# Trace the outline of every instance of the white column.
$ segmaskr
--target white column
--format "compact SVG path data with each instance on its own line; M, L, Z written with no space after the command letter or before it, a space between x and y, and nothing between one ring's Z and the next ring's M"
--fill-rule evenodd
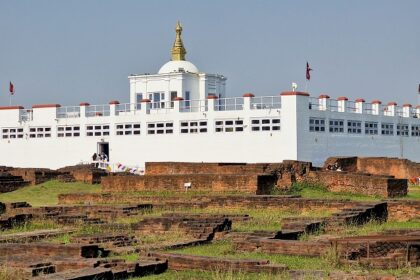
M403 117L407 117L405 118L411 117L411 113L410 115L412 109L412 105L410 104L404 104L403 107Z
M110 116L116 116L118 114L116 110L116 106L120 104L119 101L115 100L112 100L114 101L109 102L110 108Z
M141 103L141 108L140 113L141 115L145 115L150 114L150 101L151 103L150 99L143 99L139 102Z
M251 101L254 96L254 94L250 93L245 93L244 95L243 93L244 106L244 110L251 110Z
M210 95L207 97L208 101L208 111L211 112L215 111L215 104L217 101L218 97L214 95Z
M363 114L364 110L364 106L365 100L360 98L361 99L356 99L355 101L355 105L356 113Z
M338 104L338 112L346 112L348 98L346 97L339 97L337 98Z
M416 106L416 112L417 118L420 118L420 105Z
M174 112L181 112L181 103L184 99L181 97L176 97L173 102L174 102Z
M389 116L395 116L396 114L396 109L397 103L395 102L389 102L387 105L386 111L386 115Z
M379 100L375 100L373 101L372 102L372 114L375 115L379 115L380 113L380 109L382 102Z
M304 92L297 92L289 91L281 93L281 102L282 106L281 111L281 131L286 135L289 140L287 144L288 145L287 154L284 155L284 158L295 160L309 160L306 157L305 145L306 137L305 133L309 130L309 119L310 115L309 102L309 94Z
M80 108L80 116L81 118L85 118L86 116L86 109L89 105L90 107L90 104L86 102L83 102L79 104Z
M324 94L319 96L319 110L320 110L324 111L328 109L328 101L330 97L330 96Z

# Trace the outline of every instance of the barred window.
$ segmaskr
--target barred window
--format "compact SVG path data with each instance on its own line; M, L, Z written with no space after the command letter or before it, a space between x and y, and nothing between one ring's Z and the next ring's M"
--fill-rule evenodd
M151 135L160 134L173 134L173 122L154 122L152 123L148 123L147 126L147 134Z
M420 137L420 125L412 125L411 128L411 135L413 136Z
M120 136L123 135L140 135L140 123L122 123L120 124L116 124L116 135Z
M372 135L377 135L378 133L378 123L376 122L365 122L365 134Z
M349 120L347 123L347 132L350 134L361 134L362 132L361 126L362 128L362 123L361 121Z
M278 118L266 118L262 119L251 119L251 131L280 131L281 126L280 125L280 119Z
M192 133L207 133L207 120L197 120L193 121L181 121L180 124L180 130L181 134Z
M309 128L311 132L325 132L325 119L323 118L310 118L309 123Z
M30 127L29 130L29 137L32 138L50 138L51 136L51 127Z
M22 139L24 134L23 132L23 128L14 127L12 128L2 128L2 139Z
M230 119L226 120L216 120L215 123L215 132L242 132L244 129L244 123L242 119Z
M109 136L110 134L110 128L109 124L101 124L97 125L87 125L86 128L86 136Z
M57 126L57 137L79 137L80 135L80 126L78 125L64 125L62 126Z
M381 126L381 134L383 135L387 135L391 136L394 135L394 124L390 123L382 123Z
M329 132L336 133L344 133L344 120L335 119L331 119L330 121L329 119Z
M397 135L399 136L403 136L408 137L409 135L409 125L407 124L397 124Z

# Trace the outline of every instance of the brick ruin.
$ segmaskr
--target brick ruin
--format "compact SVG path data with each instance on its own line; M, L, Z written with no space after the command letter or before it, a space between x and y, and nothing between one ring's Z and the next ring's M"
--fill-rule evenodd
M376 175L354 172L331 170L312 167L311 163L292 161L285 161L281 163L265 164L187 163L146 163L145 176L118 174L101 179L104 192L149 191L158 189L166 191L186 191L186 183L192 190L201 191L224 192L240 192L252 194L270 194L278 190L283 191L288 189L296 182L306 182L324 185L330 192L345 192L386 197L397 197L407 195L407 179L397 179L389 175Z
M420 200L388 199L392 197L406 195L408 181L404 178L396 179L389 174L370 175L357 170L350 170L350 163L340 171L312 167L310 163L287 161L279 164L147 163L145 177L125 174L102 177L85 168L78 177L71 167L58 171L59 175L67 174L82 181L97 182L96 175L102 182L103 193L72 193L59 195L59 206L32 207L26 202L0 203L0 230L12 229L37 219L50 220L62 227L55 229L46 229L15 233L0 234L0 262L22 274L23 279L125 279L174 270L200 269L205 271L250 272L276 274L293 279L304 279L309 275L317 279L400 279L393 276L377 274L371 275L362 272L326 271L308 271L290 268L283 264L275 264L266 259L238 259L224 256L214 257L170 252L174 249L207 244L220 240L230 241L235 252L258 252L270 255L277 254L320 258L333 255L339 264L351 266L356 265L373 269L393 269L420 266L420 229L396 229L368 235L352 236L336 235L348 226L358 227L375 220L379 223L387 221L418 221L420 217ZM283 190L289 188L293 182L323 183L330 191L348 191L383 197L381 201L367 202L344 200L303 198L297 195L266 195L276 188ZM280 229L273 231L242 232L235 230L235 223L253 221L246 209L265 209L298 212L325 211L331 214L317 218L294 215L282 218ZM174 241L147 241L150 236L163 236L172 232L180 236ZM140 191L173 191L170 195L156 196L138 193ZM191 182L191 190L204 192L185 196L184 182ZM80 233L76 229L82 225L98 230ZM124 256L131 253L139 257L134 261L127 261ZM229 210L241 209L241 214L228 214ZM198 213L185 213L182 209L195 209ZM69 236L66 242L58 241L64 236ZM199 210L211 210L205 214ZM129 221L122 224L121 219Z

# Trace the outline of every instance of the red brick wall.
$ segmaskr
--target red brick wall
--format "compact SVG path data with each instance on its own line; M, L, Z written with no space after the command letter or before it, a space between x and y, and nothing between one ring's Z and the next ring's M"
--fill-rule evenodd
M333 171L311 171L304 180L325 185L329 191L336 192L348 192L357 194L374 195L384 197L392 197L407 195L407 179L398 179L382 176L375 176L353 173Z
M102 183L103 191L108 192L143 191L169 190L176 191L185 191L184 183L191 182L191 190L224 192L222 191L237 191L257 194L257 190L260 190L260 193L264 193L265 188L268 188L274 186L274 179L272 176L256 175L235 175L197 174L185 174L183 175L155 175L137 176L133 175L115 176L110 176L102 178Z
M420 177L420 163L416 163L405 159L389 158L358 158L357 165L357 171L361 172L373 174L394 176L396 178L403 178L408 179L416 177Z
M402 200L398 201L388 201L387 203L388 207L388 219L390 220L401 221L407 221L411 219L420 218L420 201L418 200Z
M157 175L180 174L248 174L261 174L266 173L268 169L276 164L248 164L234 163L230 164L222 163L201 163L179 162L147 162L145 165L145 175Z

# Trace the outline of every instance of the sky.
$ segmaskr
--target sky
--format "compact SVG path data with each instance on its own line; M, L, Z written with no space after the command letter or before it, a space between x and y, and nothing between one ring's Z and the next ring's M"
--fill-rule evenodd
M247 91L259 96L278 95L281 91L291 90L291 82L296 82L300 90L305 90L305 69L307 60L314 70L307 88L312 97L327 94L334 98L345 95L351 99L363 98L367 101L378 99L384 102L395 101L399 104L419 102L420 64L420 0L358 0L346 1L335 0L233 1L214 0L210 1L176 0L145 1L135 0L76 0L68 1L46 0L0 0L0 106L9 105L9 80L15 84L15 93L11 102L29 107L33 104L48 103L58 103L62 105L76 105L83 101L93 104L104 104L116 99L123 103L129 100L128 75L134 73L157 73L160 67L170 59L170 50L175 37L174 30L177 20L181 21L183 28L183 39L187 52L187 59L195 64L201 72L222 74L227 77L227 96L240 96Z

